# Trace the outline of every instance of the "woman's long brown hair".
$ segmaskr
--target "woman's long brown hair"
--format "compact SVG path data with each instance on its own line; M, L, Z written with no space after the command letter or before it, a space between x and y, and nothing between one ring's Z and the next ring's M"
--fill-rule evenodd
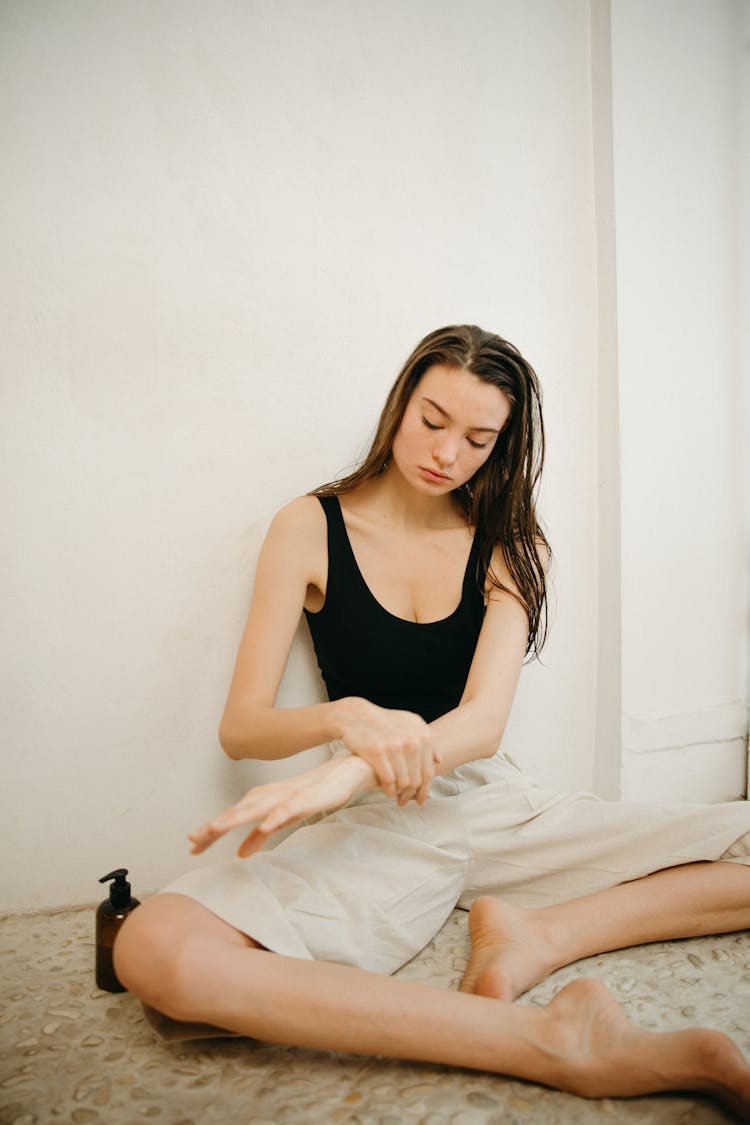
M511 402L511 414L490 455L472 479L453 493L478 538L478 582L483 590L486 578L499 589L507 589L491 568L492 551L500 545L509 572L529 617L528 653L540 654L547 632L546 557L543 564L541 554L549 555L549 546L537 520L535 497L544 458L544 433L539 382L533 368L513 345L498 336L471 325L444 327L427 335L409 356L387 398L370 448L359 467L353 473L315 489L313 495L325 496L345 494L378 475L388 464L394 439L409 400L424 373L436 363L464 370L501 390Z

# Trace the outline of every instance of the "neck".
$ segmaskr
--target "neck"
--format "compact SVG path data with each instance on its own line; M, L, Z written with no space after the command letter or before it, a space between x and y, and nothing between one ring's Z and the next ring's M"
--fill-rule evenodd
M396 466L392 463L377 477L363 486L367 491L373 515L392 524L415 529L429 529L453 527L466 522L457 503L450 493L439 496L431 496L419 492L406 482Z

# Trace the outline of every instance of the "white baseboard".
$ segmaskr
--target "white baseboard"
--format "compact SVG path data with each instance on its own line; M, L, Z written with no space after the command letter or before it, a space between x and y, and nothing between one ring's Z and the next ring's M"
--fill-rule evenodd
M659 717L637 718L624 714L622 718L622 748L635 753L646 753L716 743L731 742L748 736L748 703L742 699L711 708Z
M659 800L699 803L743 799L748 793L748 714L746 701L736 701L710 709L640 720L624 714L622 721L621 797L625 800Z

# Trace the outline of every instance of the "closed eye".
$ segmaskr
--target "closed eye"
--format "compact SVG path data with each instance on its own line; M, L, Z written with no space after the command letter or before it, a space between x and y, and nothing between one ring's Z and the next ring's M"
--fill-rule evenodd
M422 421L426 428L432 431L436 431L443 428L441 425L430 421L423 416ZM467 441L473 448L480 449L484 449L489 445L489 441L481 442L475 440L467 437Z

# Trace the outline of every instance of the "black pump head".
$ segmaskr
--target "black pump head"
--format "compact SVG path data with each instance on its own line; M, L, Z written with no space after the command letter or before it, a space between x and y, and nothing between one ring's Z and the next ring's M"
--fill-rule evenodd
M129 870L122 868L118 868L100 878L98 882L103 883L109 880L114 880L109 890L109 900L111 905L118 908L128 905L131 895L131 885L126 879Z

